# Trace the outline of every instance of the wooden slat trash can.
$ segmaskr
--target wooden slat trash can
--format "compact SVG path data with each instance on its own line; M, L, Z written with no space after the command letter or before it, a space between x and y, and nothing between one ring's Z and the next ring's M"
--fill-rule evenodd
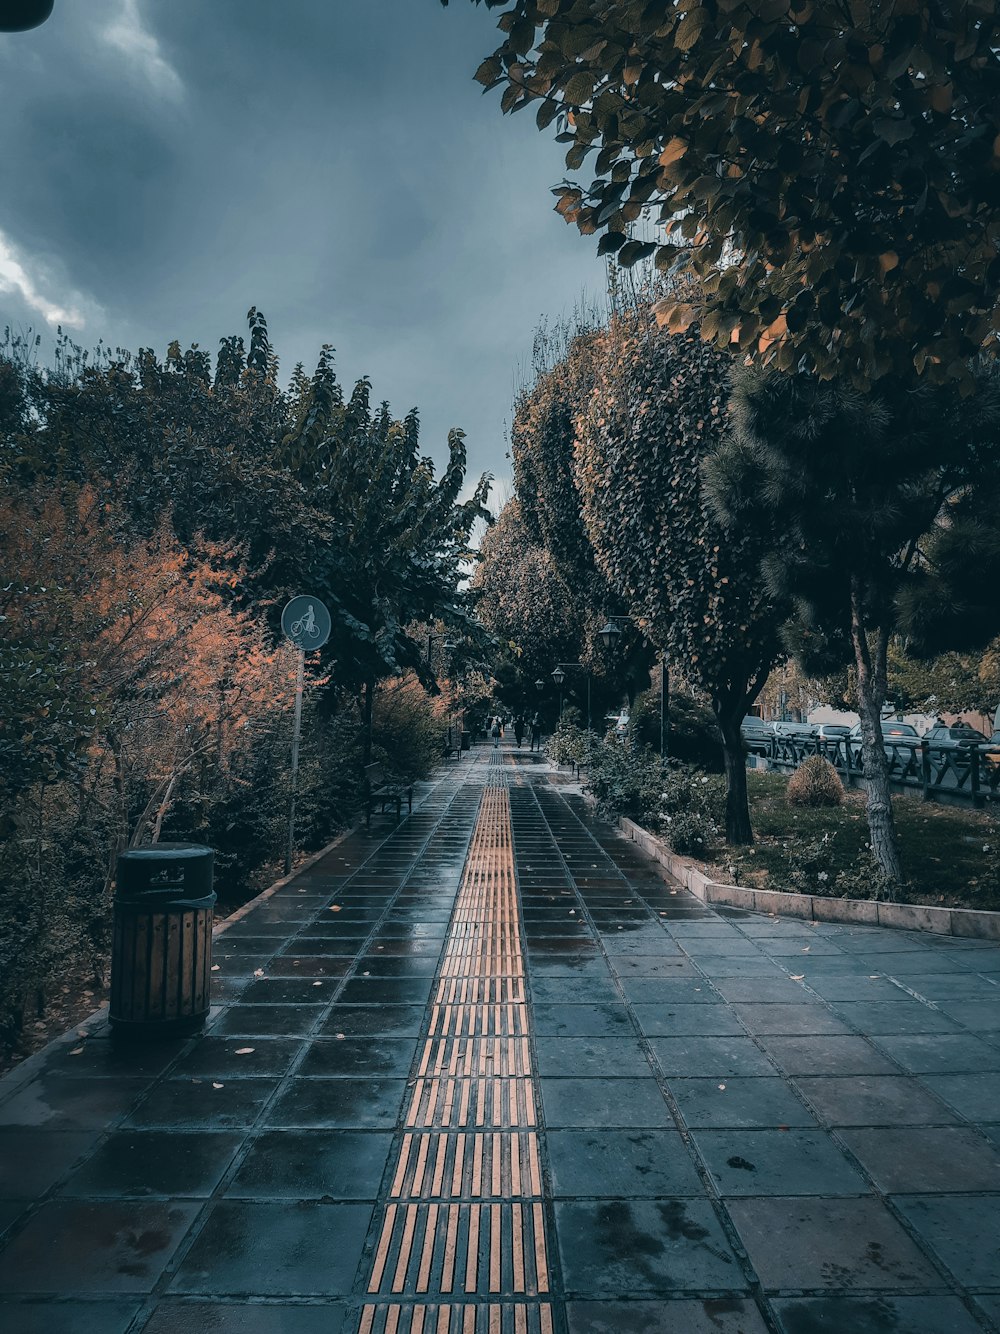
M203 1024L210 1005L213 905L213 849L195 844L167 842L130 849L118 857L114 909L109 1020L116 1036L171 1036L196 1030Z

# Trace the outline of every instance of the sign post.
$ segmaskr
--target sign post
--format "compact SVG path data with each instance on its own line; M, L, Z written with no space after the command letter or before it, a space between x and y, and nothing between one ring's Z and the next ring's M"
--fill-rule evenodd
M293 734L291 752L291 790L288 839L284 868L286 876L291 870L294 847L295 817L305 659L306 652L317 650L328 642L332 626L330 612L318 598L302 595L290 600L283 609L281 620L282 631L298 649L294 711Z

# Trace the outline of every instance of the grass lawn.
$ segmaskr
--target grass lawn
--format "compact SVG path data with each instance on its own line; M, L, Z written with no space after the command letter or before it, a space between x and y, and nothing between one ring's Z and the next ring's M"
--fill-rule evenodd
M790 806L785 799L786 775L751 771L748 775L752 821L757 840L753 850L715 858L709 870L717 880L791 891L863 898L873 896L866 888L868 832L863 791L849 790L841 807L814 808ZM907 885L899 900L922 904L1000 910L1000 822L995 812L927 803L906 795L894 797L894 811Z

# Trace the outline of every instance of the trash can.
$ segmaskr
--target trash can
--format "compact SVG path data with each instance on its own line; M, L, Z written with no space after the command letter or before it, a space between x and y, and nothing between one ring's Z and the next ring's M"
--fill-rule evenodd
M130 849L118 857L114 909L109 1020L116 1035L171 1036L201 1027L209 1010L214 894L212 849L201 845L169 842Z
M463 730L461 733L461 740L460 742L462 751L469 751L471 748L471 732Z

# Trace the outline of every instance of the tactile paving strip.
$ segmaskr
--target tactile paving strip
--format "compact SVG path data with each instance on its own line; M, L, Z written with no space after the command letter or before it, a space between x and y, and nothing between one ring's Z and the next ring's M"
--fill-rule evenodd
M430 1017L404 1119L403 1133L367 1288L372 1299L360 1312L359 1334L552 1334L553 1324L534 1085L524 984L524 962L514 868L506 771L492 764L434 990Z

